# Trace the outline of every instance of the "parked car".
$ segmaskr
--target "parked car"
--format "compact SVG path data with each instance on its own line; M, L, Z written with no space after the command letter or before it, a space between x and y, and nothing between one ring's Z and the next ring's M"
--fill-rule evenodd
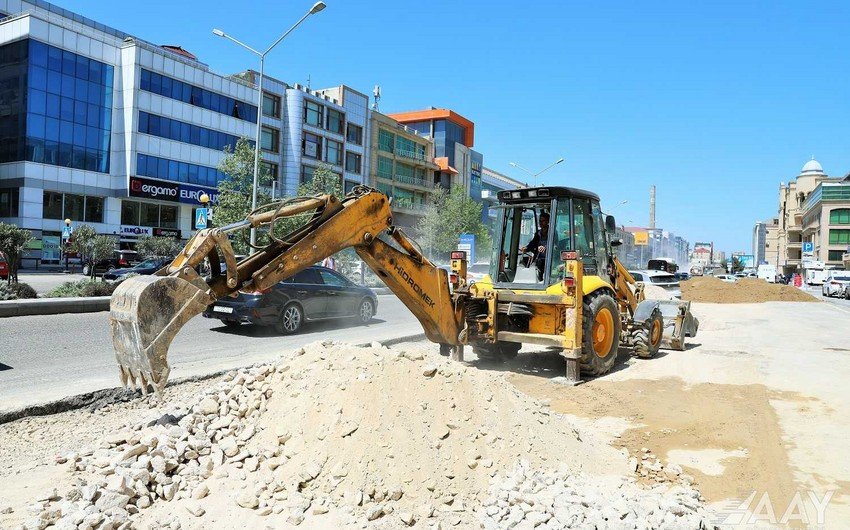
M724 274L719 274L721 275L717 275L714 277L728 283L736 283L738 279L736 276Z
M133 266L124 268L114 268L104 273L103 278L106 281L117 281L123 279L123 277L129 274L150 275L154 273L171 262L174 258L149 258Z
M489 262L479 262L467 266L467 282L474 282L482 280L485 275L489 274L490 266Z
M377 310L377 298L373 291L367 287L357 285L338 272L319 266L312 266L281 282L265 292L240 292L236 298L222 298L211 305L203 312L203 317L221 320L226 326L238 326L244 323L273 327L281 334L297 333L305 322L329 319L351 318L362 324L369 324Z
M633 277L637 281L654 285L663 288L675 297L681 297L680 286L679 281L674 274L656 270L636 270L629 272Z
M822 295L826 297L840 296L844 296L850 283L850 271L841 271L835 270L830 272L829 277L824 282L822 286Z
M687 272L678 272L674 273L675 277L680 281L684 281L690 279L691 275Z
M95 265L95 274L104 273L112 269L119 269L132 267L138 264L140 260L138 252L130 250L116 250L111 258L99 261ZM84 264L82 270L82 275L88 275L91 273L89 264Z
M7 280L9 273L9 266L3 254L0 254L0 279Z

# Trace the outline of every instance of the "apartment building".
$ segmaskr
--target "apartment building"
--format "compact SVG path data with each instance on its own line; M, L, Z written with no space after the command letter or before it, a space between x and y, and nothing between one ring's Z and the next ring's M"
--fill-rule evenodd
M391 117L374 110L370 112L369 129L369 155L370 159L369 184L393 198L393 209L395 217L395 223L413 233L423 214L428 200L440 183L442 169L434 160L434 142L432 137L400 123Z
M839 182L841 178L829 177L824 171L820 163L813 159L803 165L800 173L794 180L780 184L779 193L777 250L778 254L776 265L777 270L784 274L792 274L796 272L800 272L803 259L804 223L807 201L815 190L820 184ZM813 242L812 236L817 230L810 224L806 232L807 236L806 241ZM821 218L813 215L809 220L811 224ZM828 257L828 244L822 247L827 249L825 256ZM811 256L806 256L807 259L815 259Z
M811 244L812 253L811 260L843 268L843 255L850 251L850 174L837 182L822 182L816 186L803 203L802 240Z

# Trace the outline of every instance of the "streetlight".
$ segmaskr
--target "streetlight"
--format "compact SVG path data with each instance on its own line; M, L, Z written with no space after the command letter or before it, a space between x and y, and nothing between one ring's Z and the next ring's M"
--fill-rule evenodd
M207 221L206 228L212 228L212 221L210 217L210 213L208 205L210 201L210 196L206 192L202 192L198 199L204 209L208 210L206 215Z
M64 221L66 228L63 232L63 235L67 235L64 239L64 243L63 247L65 255L65 268L64 273L67 274L69 273L69 246L71 231L71 219L67 217Z
M264 62L266 55L280 43L284 38L301 24L308 17L325 9L326 5L323 1L318 1L313 5L309 11L271 45L265 51L261 52L247 45L219 29L212 29L214 35L230 40L248 50L256 55L260 58L260 68L258 86L258 101L257 110L258 114L257 121L255 139L255 153L253 183L252 198L252 210L256 209L257 205L257 194L259 182L260 143L263 99L263 90ZM255 252L254 247L256 243L256 229L251 227L250 232L251 254Z
M538 186L537 185L537 177L546 171L559 164L564 162L565 158L560 158L540 171L535 173L514 162L509 162L510 165L524 171L533 177L534 181L534 187Z

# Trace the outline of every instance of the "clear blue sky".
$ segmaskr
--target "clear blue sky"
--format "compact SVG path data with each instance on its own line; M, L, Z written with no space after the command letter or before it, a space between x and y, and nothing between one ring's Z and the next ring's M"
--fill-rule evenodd
M609 208L626 199L629 203L614 210L619 223L646 225L649 185L658 185L657 225L696 241L713 240L719 250L750 250L753 222L776 215L778 182L791 180L812 154L831 176L850 172L850 102L848 98L850 2L597 2L464 0L397 1L326 0L328 9L311 18L270 55L266 71L290 83L304 83L310 75L314 89L345 83L368 94L376 83L382 86L381 111L390 112L436 106L454 109L476 123L475 148L484 154L486 166L518 178L525 176L507 164L512 160L531 169L542 168L563 155L565 162L545 175L546 184L572 185L596 191ZM197 0L133 2L133 11L120 8L122 2L93 0L61 3L65 7L154 43L183 45L218 72L231 73L255 66L254 57L210 32L216 26L258 48L269 44L309 8L313 0L202 1Z

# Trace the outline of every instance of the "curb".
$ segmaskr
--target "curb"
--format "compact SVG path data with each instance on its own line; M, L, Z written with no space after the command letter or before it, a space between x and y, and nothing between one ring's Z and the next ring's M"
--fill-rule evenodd
M81 313L105 311L109 310L110 296L101 297L77 297L59 298L31 299L4 301L0 301L0 318L5 317L60 314L67 313Z
M88 407L92 412L108 404L130 401L142 395L140 390L131 390L120 387L114 387L71 396L41 404L28 406L0 413L0 425L26 417L50 415ZM186 383L202 381L223 375L231 371L238 370L267 363L254 363L247 365L220 370L205 374L185 377L172 380L167 383L166 388ZM424 333L405 335L384 340L379 342L384 346L389 346L407 342L422 340L426 338ZM369 347L372 342L361 342L353 345L361 347Z

